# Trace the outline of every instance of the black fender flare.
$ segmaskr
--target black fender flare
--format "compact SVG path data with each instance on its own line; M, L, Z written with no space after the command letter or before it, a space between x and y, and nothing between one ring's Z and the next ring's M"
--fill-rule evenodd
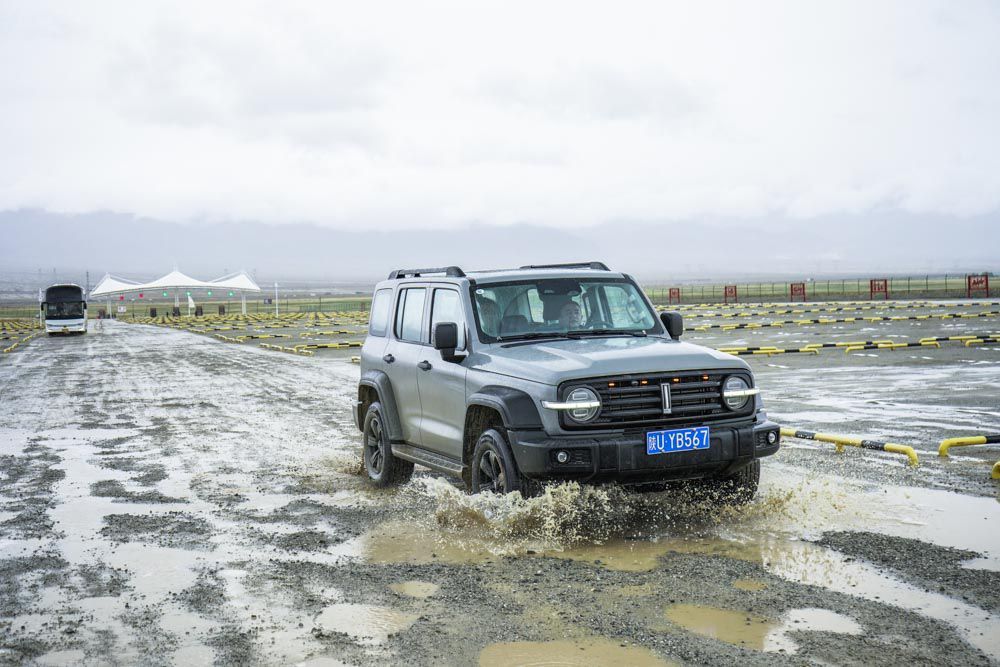
M534 399L526 392L513 388L496 385L488 385L468 397L467 406L479 405L495 409L501 414L504 425L508 430L539 430L543 428L542 422Z
M390 441L403 441L402 431L397 409L397 404L390 380L385 372L378 370L370 370L363 373L359 381L359 387L369 387L374 389L377 394L383 410L383 418ZM364 415L360 415L360 420L364 420Z

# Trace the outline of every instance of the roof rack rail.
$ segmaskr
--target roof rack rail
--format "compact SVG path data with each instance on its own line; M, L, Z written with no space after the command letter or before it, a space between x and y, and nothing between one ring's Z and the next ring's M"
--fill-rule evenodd
M606 271L610 271L607 265L602 262L593 262L563 263L557 264L529 265L521 266L520 269L552 269L563 268L570 269L575 268L597 270Z
M387 280L391 280L408 277L419 277L425 274L444 274L449 277L466 277L465 273L459 266L447 266L449 267L406 269L398 269L391 272Z

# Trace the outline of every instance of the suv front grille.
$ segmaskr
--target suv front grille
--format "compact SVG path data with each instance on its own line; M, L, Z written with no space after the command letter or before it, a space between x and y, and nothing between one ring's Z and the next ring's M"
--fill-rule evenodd
M659 373L643 375L612 376L564 383L560 389L560 396L565 397L576 387L587 386L599 394L602 404L601 412L594 420L585 424L576 423L563 414L561 418L562 426L569 430L623 428L641 426L697 424L751 415L756 403L752 398L742 410L734 411L727 408L723 402L721 390L724 380L731 375L738 375L752 385L752 379L748 373L741 371L686 371L675 373ZM662 384L670 384L671 393L671 413L665 414L663 410Z

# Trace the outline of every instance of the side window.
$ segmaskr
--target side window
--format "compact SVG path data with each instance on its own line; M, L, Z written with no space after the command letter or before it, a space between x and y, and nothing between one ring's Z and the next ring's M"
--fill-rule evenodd
M425 288L410 288L402 291L397 309L395 331L397 336L400 340L419 343L423 342L421 336L421 326L426 290Z
M450 289L435 289L433 298L430 330L432 334L436 324L442 322L455 322L458 326L458 345L457 350L465 350L465 324L461 300L458 292Z
M369 334L375 336L385 336L388 322L391 305L392 289L383 289L377 291L372 300L369 330Z
M482 332L488 336L494 337L499 334L499 328L501 317L501 311L497 300L498 296L493 289L478 288L475 293L475 301L478 315L479 323Z

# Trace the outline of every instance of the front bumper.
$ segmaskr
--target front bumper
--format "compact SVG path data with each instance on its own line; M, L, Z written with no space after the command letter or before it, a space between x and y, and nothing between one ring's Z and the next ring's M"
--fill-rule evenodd
M542 431L509 431L511 448L521 473L531 478L545 480L611 481L631 483L691 479L732 474L756 459L776 453L780 446L779 425L763 420L741 425L710 426L710 448L702 450L650 455L646 453L645 432L639 432L607 436L550 436ZM560 450L569 454L568 463L559 463L555 457ZM774 444L768 443L767 436L772 432L776 435Z
M45 327L46 333L51 334L80 333L86 332L87 328L87 324L85 320L68 320L64 321L54 320L45 321Z

